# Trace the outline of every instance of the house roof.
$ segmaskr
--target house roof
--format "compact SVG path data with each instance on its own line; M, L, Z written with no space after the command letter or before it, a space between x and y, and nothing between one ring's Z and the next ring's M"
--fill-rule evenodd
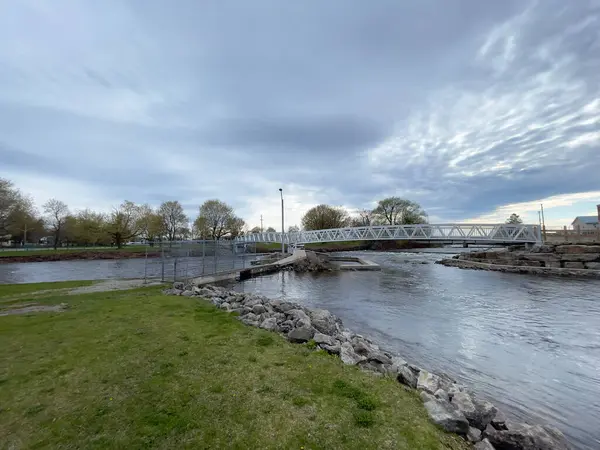
M577 216L573 222L578 221L582 222L586 224L598 224L599 222L598 217L596 216Z

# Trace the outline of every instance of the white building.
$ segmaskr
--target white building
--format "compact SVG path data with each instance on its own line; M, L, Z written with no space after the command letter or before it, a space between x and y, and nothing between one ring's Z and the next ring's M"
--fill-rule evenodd
M572 222L572 226L574 230L587 231L594 231L600 229L600 205L597 206L598 212L598 216L580 216L576 217L574 221Z

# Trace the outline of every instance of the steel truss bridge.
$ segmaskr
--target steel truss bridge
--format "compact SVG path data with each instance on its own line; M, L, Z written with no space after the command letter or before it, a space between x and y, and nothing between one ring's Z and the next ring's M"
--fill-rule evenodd
M542 239L540 227L536 225L516 224L419 224L415 225L368 226L294 232L290 233L284 233L283 242L290 245L346 241L383 240L408 240L430 242L488 244L522 244L541 243ZM282 232L265 232L260 233L250 234L236 238L237 243L282 243Z

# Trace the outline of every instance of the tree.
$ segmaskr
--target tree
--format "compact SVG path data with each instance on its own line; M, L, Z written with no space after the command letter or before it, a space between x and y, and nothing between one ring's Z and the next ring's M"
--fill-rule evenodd
M233 216L229 219L226 225L229 235L233 239L244 234L244 229L246 225L245 221L241 218Z
M122 247L123 243L139 235L141 228L141 223L140 218L141 208L137 205L130 201L125 201L111 213L109 221L107 225L107 229L114 243L120 248Z
M249 232L251 234L257 234L261 233L261 228L257 226L253 227Z
M379 201L377 206L372 212L373 217L380 223L386 225L393 225L412 224L427 223L427 214L418 203L398 197L390 197Z
M365 209L357 213L359 214L351 219L351 227L360 227L369 226L373 224L373 211Z
M325 204L321 204L310 209L302 218L302 226L304 230L313 230L337 228L347 227L350 221L347 211L340 207L333 207Z
M208 200L199 208L199 215L195 222L199 229L208 236L205 238L214 239L219 239L231 232L230 226L234 224L233 219L236 219L233 208L220 200L214 199L212 200Z
M63 202L56 199L50 199L43 205L44 211L47 216L46 220L53 234L54 241L53 244L55 250L60 242L62 236L61 235L66 221L69 214L68 206Z
M188 219L183 210L183 208L178 201L167 201L162 203L157 213L161 216L165 232L168 240L173 241L178 234L179 230L183 228L187 228Z
M300 229L297 225L293 225L288 228L288 233L297 233L301 230Z
M507 225L508 224L522 224L523 222L523 221L518 214L514 213L506 220Z
M89 209L85 209L76 213L72 220L67 220L66 228L69 241L74 242L79 245L106 245L110 243L111 239L106 229L107 223L107 219L104 214L95 212Z
M10 239L16 242L25 240L28 234L29 238L33 237L32 231L39 233L43 233L44 229L43 223L37 215L31 199L23 194L15 187L11 181L0 178L0 241Z
M165 236L165 228L162 216L145 203L144 205L139 206L139 217L138 222L139 236L153 246L155 241L160 240Z

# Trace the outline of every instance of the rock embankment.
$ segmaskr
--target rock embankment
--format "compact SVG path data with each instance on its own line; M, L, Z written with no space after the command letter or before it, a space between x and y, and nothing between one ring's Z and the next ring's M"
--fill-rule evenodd
M340 357L343 363L356 366L383 376L392 376L401 383L419 391L431 420L449 432L456 433L475 444L476 449L542 450L569 449L568 444L561 432L552 427L510 422L494 405L473 393L447 375L436 375L406 361L400 357L380 347L371 340L344 327L341 320L326 310L305 308L299 304L269 299L263 296L226 290L215 286L192 286L177 282L165 294L204 298L223 310L238 314L239 320L248 325L283 334L290 342L299 343L309 342L318 348Z
M529 250L513 248L497 251L492 251L464 253L453 258L440 261L439 263L448 266L463 268L485 270L492 270L505 272L573 276L583 276L600 278L600 245L538 245Z

